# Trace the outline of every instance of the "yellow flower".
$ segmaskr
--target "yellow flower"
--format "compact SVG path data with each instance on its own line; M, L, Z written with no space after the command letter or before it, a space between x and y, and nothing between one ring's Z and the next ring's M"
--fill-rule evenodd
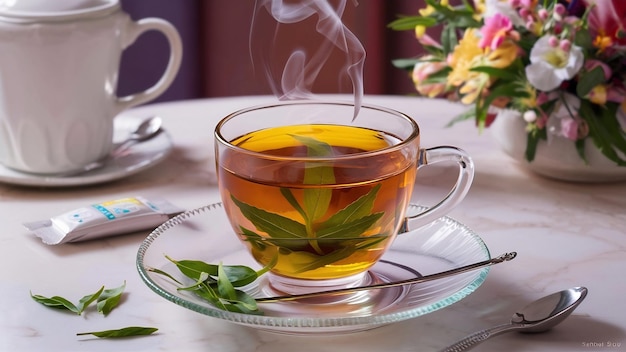
M419 39L423 37L426 32L426 27L422 25L417 25L415 28L415 37Z
M537 92L535 88L525 79L521 85L522 89L528 94L528 97L513 97L513 99L518 106L530 109L533 109L537 107Z
M428 5L424 8L419 10L419 14L424 17L427 17L431 15L436 12L435 8L430 5ZM426 27L422 25L417 25L415 28L415 34L418 39L422 38L424 35L426 31ZM441 0L440 5L450 8L448 0Z
M447 78L449 84L457 87L461 85L470 78L478 74L477 72L471 72L470 69L477 66L476 64L484 55L484 50L480 48L478 44L480 39L477 34L477 30L473 29L466 30L462 39L461 39L449 58L449 65L453 68Z
M473 18L479 22L487 11L487 7L486 2L485 0L475 0L474 3L474 13Z
M471 104L475 102L487 88L489 79L488 75L484 74L477 74L471 79L470 79L463 84L459 90L459 91L463 96L460 101L465 104Z
M435 8L433 6L429 5L428 5L424 8L419 10L420 15L424 17L430 16L432 14L436 12ZM449 1L447 0L441 0L440 3L440 5L446 7L451 8L449 5Z
M446 80L450 86L461 87L459 93L464 94L463 103L473 103L491 83L489 75L485 73L471 71L472 68L484 66L499 68L506 68L517 58L518 48L511 40L505 40L495 51L489 48L481 49L478 44L480 40L477 29L467 29L463 37L455 48L448 61L449 65L452 69Z
M518 47L513 41L509 40L505 40L496 50L490 50L487 48L484 50L487 52L486 61L482 64L489 66L499 68L504 68L509 66L517 58L518 54Z

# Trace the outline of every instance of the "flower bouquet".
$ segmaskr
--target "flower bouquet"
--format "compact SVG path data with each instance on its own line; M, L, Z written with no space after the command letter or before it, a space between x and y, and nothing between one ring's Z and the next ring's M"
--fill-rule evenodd
M459 0L457 5L453 5L447 0L425 0L426 7L420 10L418 16L401 17L388 25L395 30L414 30L418 41L427 53L418 58L395 60L394 66L410 70L418 94L432 98L449 97L475 107L452 122L474 117L479 128L488 127L501 109L513 112L525 120L527 135L525 157L529 162L534 159L538 142L560 136L571 140L579 156L585 161L585 143L591 142L608 158L620 166L626 166L626 0L474 0ZM435 32L441 40L433 39Z

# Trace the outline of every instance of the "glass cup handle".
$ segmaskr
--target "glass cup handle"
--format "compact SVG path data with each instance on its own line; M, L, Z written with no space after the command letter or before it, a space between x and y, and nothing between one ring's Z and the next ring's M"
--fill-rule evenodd
M418 227L425 225L445 215L462 201L468 193L474 177L474 163L470 156L464 150L450 146L441 146L426 149L420 149L418 163L418 169L424 166L442 162L457 162L459 169L459 174L455 184L448 194L437 204L418 214L406 216L400 229L399 233L408 232L408 220L418 221Z

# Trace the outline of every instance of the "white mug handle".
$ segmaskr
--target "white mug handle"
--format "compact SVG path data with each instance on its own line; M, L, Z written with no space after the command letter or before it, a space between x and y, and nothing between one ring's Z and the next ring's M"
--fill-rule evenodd
M122 111L134 106L142 104L152 100L160 95L171 85L177 74L181 64L182 58L182 42L179 34L175 27L168 22L164 20L156 18L145 18L136 22L130 21L128 28L127 39L124 48L130 45L143 33L150 30L155 30L164 34L168 42L170 50L169 60L165 70L159 81L149 88L140 92L122 97L117 98L118 111Z
M450 146L439 146L420 150L418 162L418 169L424 166L442 162L456 162L459 168L459 172L458 177L454 186L448 194L437 204L418 214L411 215L407 215L399 233L408 232L408 221L410 218L413 227L421 227L445 215L456 206L464 199L468 192L472 183L474 175L474 164L472 159L464 150ZM413 225L417 222L417 226Z

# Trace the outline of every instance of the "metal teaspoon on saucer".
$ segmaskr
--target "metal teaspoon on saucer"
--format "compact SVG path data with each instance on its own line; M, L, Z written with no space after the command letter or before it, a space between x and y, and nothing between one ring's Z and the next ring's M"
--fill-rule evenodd
M390 282L371 285L354 287L300 294L255 298L257 303L269 303L283 301L292 301L302 299L324 296L330 296L348 294L363 291L401 286L415 284L435 280L454 275L463 273L485 267L511 260L515 258L517 254L516 252L510 252L491 259L449 270L429 275L422 276L400 281Z

